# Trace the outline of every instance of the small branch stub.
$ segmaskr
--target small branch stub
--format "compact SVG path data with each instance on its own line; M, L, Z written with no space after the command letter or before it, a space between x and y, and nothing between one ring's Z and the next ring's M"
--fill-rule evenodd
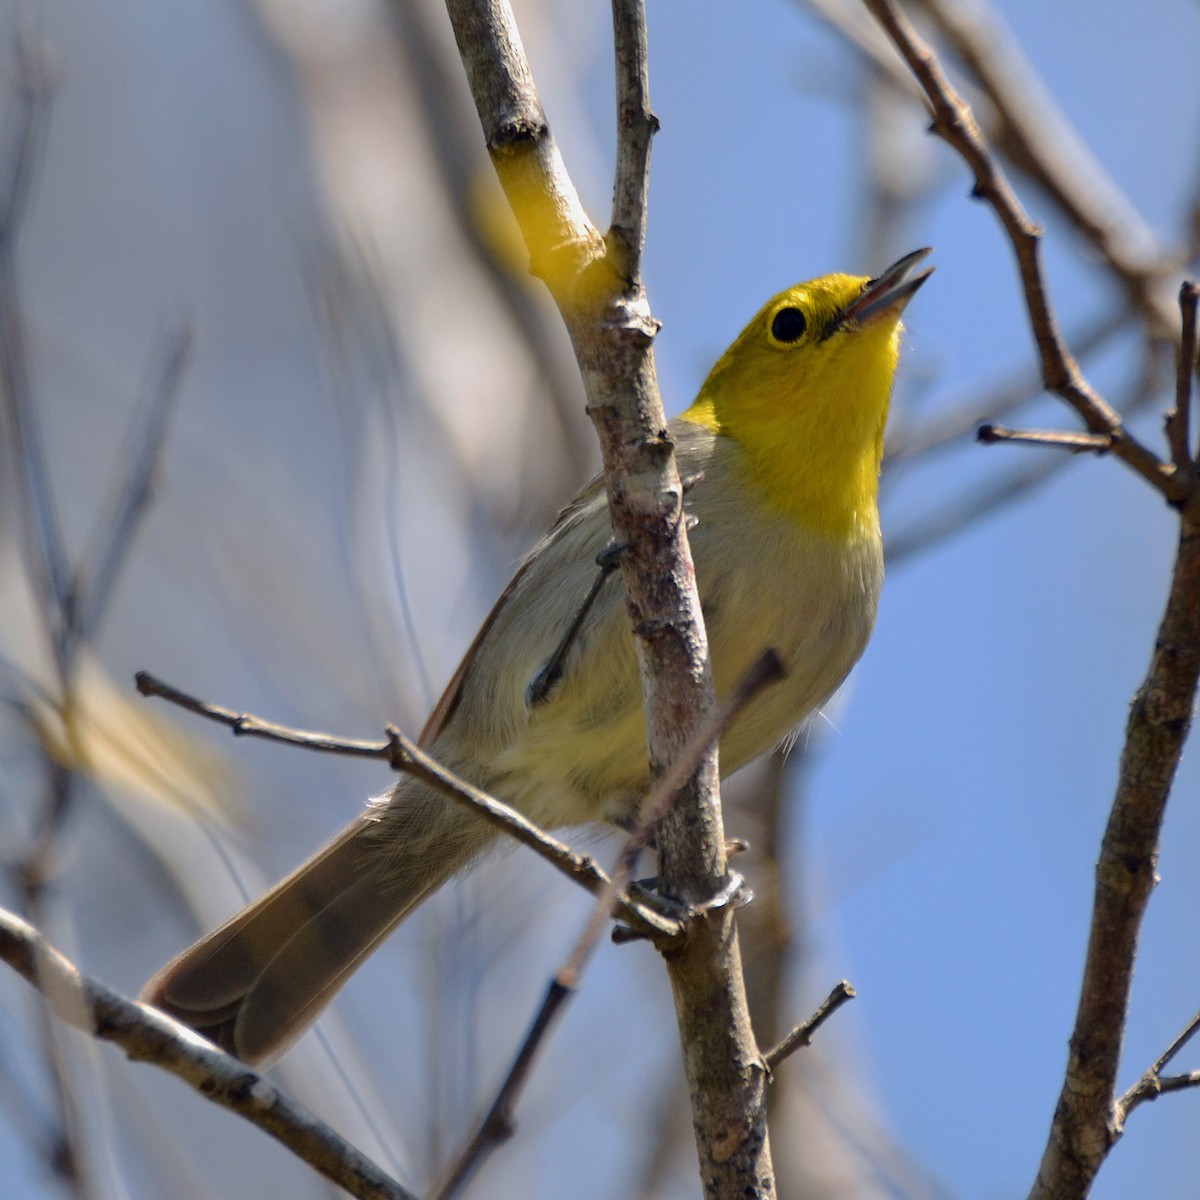
M1058 448L1074 453L1092 452L1101 456L1113 450L1114 440L1111 434L1047 430L1018 430L991 423L979 426L976 439L983 444L994 444L1007 442Z
M798 1025L774 1048L764 1055L764 1063L769 1073L773 1071L798 1049L811 1045L814 1034L839 1008L856 997L856 991L848 981L843 980L838 983L822 1003L808 1019Z

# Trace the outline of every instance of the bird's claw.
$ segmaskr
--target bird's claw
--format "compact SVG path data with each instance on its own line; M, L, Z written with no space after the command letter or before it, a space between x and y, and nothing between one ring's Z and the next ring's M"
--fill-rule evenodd
M727 906L737 909L749 904L753 899L753 892L746 886L744 877L737 871L729 870L720 889L707 899L694 903L687 903L666 895L658 890L659 878L653 877L631 882L628 889L632 898L662 915L686 924L702 915L717 911Z

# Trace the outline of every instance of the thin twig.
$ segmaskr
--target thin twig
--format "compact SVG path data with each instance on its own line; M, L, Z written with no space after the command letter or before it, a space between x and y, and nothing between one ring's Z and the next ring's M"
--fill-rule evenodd
M85 1126L84 1109L72 1072L62 1028L48 1005L42 1004L36 1010L37 1040L44 1058L56 1120L46 1144L46 1159L54 1174L80 1200L96 1200L97 1191L82 1132ZM21 896L32 918L41 919L46 913L40 892L29 889Z
M1006 231L1016 255L1034 340L1038 348L1044 385L1073 408L1090 432L1108 435L1112 440L1112 452L1154 487L1172 504L1181 505L1194 490L1126 430L1118 415L1087 382L1061 335L1040 262L1041 230L1028 218L1002 169L990 151L967 105L951 86L932 50L919 36L892 0L863 0L896 45L926 93L933 115L931 130L955 149L971 170L975 178L974 194L989 203Z
M328 1179L362 1200L414 1200L413 1196L335 1132L261 1076L155 1008L132 1001L85 976L31 926L12 913L0 909L0 956L43 995L57 1016L92 1037L118 1045L132 1061L149 1062L181 1078L204 1097L257 1125Z
M1013 167L1033 180L1063 212L1073 229L1091 245L1122 286L1133 306L1141 313L1152 339L1174 338L1174 322L1164 281L1180 267L1177 255L1164 253L1154 232L1090 150L1023 55L1020 47L992 6L958 0L917 0L917 6L944 36L954 54L974 78L990 106L988 126L990 137Z
M647 222L651 142L660 125L650 106L647 35L643 0L612 0L615 54L618 139L612 217L608 240L615 268L623 280L640 281Z
M1184 470L1194 465L1190 442L1192 388L1197 365L1197 304L1200 297L1200 285L1189 279L1181 285L1179 296L1181 335L1177 351L1176 388L1175 408L1166 416L1166 429L1172 460L1177 469Z
M204 701L169 684L146 671L135 673L135 685L142 696L159 698L193 713L226 726L237 736L256 737L326 753L392 761L393 749L391 740L375 741L339 738L332 735L302 730L270 722L256 716Z
M974 435L981 423L992 421L1025 407L1044 393L1044 387L1036 371L1024 368L1010 377L989 387L983 394L977 385L960 399L950 398L945 405L945 415L928 423L913 420L889 423L885 448L882 483L886 485L898 472L934 453L955 447L968 435ZM1069 340L1082 360L1108 345L1115 335L1128 330L1128 310L1122 306L1082 326ZM1129 405L1121 405L1122 416L1128 416Z
M1015 499L1025 496L1072 465L1073 455L1025 457L1020 467L1003 475L985 477L981 483L960 491L954 502L945 504L930 514L888 534L885 543L886 564L890 567L934 544L940 543L980 518L988 516ZM1160 394L1161 386L1155 366L1159 357L1152 351L1146 357L1146 367L1128 395L1122 399L1120 410L1124 420L1143 409Z
M559 983L557 979L551 983L535 1017L488 1111L476 1132L455 1161L451 1169L433 1193L431 1200L449 1200L458 1195L474 1176L491 1151L510 1138L513 1132L512 1116L516 1103L533 1067L536 1055L566 1003L574 995L574 990Z
M42 47L31 46L24 38L17 38L13 46L16 62L16 93L18 102L7 111L3 141L3 161L0 170L0 254L10 256L32 193L35 171L44 142L45 128L55 81L50 58Z
M172 410L191 354L192 338L190 329L185 328L172 339L146 400L139 406L135 427L138 447L111 511L100 524L103 545L95 556L96 566L91 577L76 578L72 588L77 604L74 616L76 636L83 641L92 637L102 622L115 585L152 497L154 482L165 444Z
M1146 1074L1122 1097L1118 1108L1119 1120L1122 1124L1130 1113L1143 1103L1155 1100L1161 1095L1200 1087L1200 1071L1194 1071L1183 1075L1165 1076Z
M389 725L385 741L338 738L328 734L296 729L203 701L143 671L134 676L137 687L143 696L158 697L229 728L236 736L251 736L325 753L383 760L395 769L416 776L475 813L534 852L590 893L607 896L610 880L592 857L579 854L548 834L515 809L466 782L442 766L396 728ZM655 940L664 939L669 943L683 935L680 923L622 895L616 904L622 918Z
M623 847L607 887L598 896L589 919L571 955L553 979L502 1084L478 1128L435 1193L434 1200L452 1200L479 1169L486 1156L512 1135L515 1106L528 1078L536 1056L566 1004L579 990L585 969L628 881L636 858L710 746L717 741L756 695L783 676L782 662L773 650L762 654L704 727L697 731L688 746L655 785L642 804L636 826ZM740 878L735 878L717 903L728 903L740 889Z
M1155 1074L1161 1074L1165 1068L1200 1030L1200 1012L1197 1012L1181 1032L1153 1065L1151 1069Z
M986 444L1008 442L1044 446L1065 449L1073 453L1090 452L1100 454L1108 453L1112 448L1112 435L1055 430L1018 430L995 424L985 423L977 431L977 441Z
M803 0L803 5L849 43L876 72L888 80L910 99L919 103L921 99L920 89L888 40L880 31L877 24L855 7L851 7L841 0Z
M768 1071L774 1071L783 1061L800 1048L809 1046L816 1031L841 1007L856 996L855 989L845 980L838 983L811 1016L797 1026L775 1047L763 1056Z
M71 574L46 464L37 412L32 399L24 324L18 297L16 247L21 225L28 207L35 170L43 146L50 105L48 67L36 50L17 44L19 81L4 132L3 173L0 177L0 398L11 444L21 518L22 550L41 611L45 614L50 637L50 649L61 677L68 675L61 629L71 606Z
M1174 1076L1165 1076L1161 1073L1165 1068L1200 1030L1200 1012L1198 1012L1157 1060L1117 1102L1114 1123L1118 1129L1123 1128L1128 1115L1142 1103L1157 1099L1161 1094L1200 1086L1200 1070Z
M494 826L534 851L579 885L598 897L611 896L613 883L592 857L579 854L554 838L507 804L474 787L452 773L403 735L393 726L388 729L393 764L470 807ZM622 889L612 904L623 920L629 918L638 930L664 948L677 944L685 933L681 923L637 902Z

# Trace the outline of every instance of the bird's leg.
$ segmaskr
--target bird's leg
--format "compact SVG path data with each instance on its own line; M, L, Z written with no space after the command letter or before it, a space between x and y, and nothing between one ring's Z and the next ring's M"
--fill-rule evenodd
M547 662L536 675L527 689L526 702L530 708L546 701L562 676L565 660L581 629L585 619L606 581L617 569L621 555L627 550L625 545L611 542L595 557L599 572L582 603L574 615L560 642Z

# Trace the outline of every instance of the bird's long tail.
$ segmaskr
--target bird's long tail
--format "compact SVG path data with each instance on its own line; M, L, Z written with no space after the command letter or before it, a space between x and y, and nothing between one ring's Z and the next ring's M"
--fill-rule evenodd
M357 967L412 909L476 856L492 836L486 824L419 785L403 787L403 798L359 819L267 893L163 967L144 987L142 997L250 1064L272 1060L303 1033Z

